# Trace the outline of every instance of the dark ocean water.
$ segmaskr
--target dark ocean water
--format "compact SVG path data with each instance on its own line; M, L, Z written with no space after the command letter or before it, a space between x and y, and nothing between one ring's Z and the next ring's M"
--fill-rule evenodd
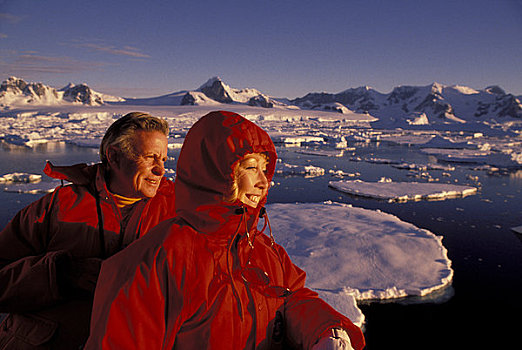
M346 152L342 158L300 154L295 148L278 148L279 156L285 163L323 167L327 173L323 176L308 178L301 176L275 176L268 202L318 202L330 200L370 209L378 209L395 215L403 220L442 236L455 273L451 287L434 295L423 298L410 298L382 303L364 303L361 307L366 317L365 332L369 349L508 349L519 347L505 344L520 344L519 335L522 331L522 323L519 319L522 311L522 236L511 231L511 227L522 225L522 171L490 174L482 170L473 170L467 164L458 164L450 176L444 176L442 170L430 170L429 174L440 182L476 186L480 188L476 195L439 201L427 201L392 203L347 195L329 188L328 182L337 179L328 174L329 169L342 170L352 173L358 172L360 180L377 181L383 176L398 181L426 181L426 179L408 177L408 171L394 168L389 164L378 164L352 160L354 156L382 158L423 164L435 160L412 147L382 143L358 145L355 152ZM97 150L62 144L51 144L33 149L0 147L0 174L22 172L41 174L47 159L58 165L98 161ZM11 193L1 191L0 196L0 227L4 227L16 212L42 195ZM166 167L175 168L175 160L169 160ZM168 154L175 158L180 150L173 150Z

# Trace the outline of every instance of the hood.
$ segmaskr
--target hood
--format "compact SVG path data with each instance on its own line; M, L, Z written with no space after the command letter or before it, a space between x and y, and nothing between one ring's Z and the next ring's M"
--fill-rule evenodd
M178 159L175 184L176 214L182 218L198 232L211 233L218 231L224 226L232 221L239 220L238 209L243 207L248 217L256 215L253 225L257 224L257 216L262 207L266 202L266 198L261 201L256 209L247 207L238 201L231 203L223 201L224 196L229 190L233 182L233 171L235 164L247 154L256 153L264 153L269 157L266 176L269 184L274 174L277 156L274 145L268 134L255 124L235 113L222 111L209 113L196 122L187 134Z
M44 173L48 176L56 179L65 180L77 185L88 185L92 182L97 171L96 166L92 165L88 165L84 163L77 164L69 166L57 166L53 165L50 161L47 161L44 169Z

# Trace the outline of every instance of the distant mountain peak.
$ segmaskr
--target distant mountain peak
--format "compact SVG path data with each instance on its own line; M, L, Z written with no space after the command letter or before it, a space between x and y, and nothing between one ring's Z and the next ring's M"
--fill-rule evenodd
M213 77L200 87L198 90L204 93L208 97L216 101L223 103L231 103L234 101L230 93L230 88L228 85L224 84L222 80L218 77Z
M225 85L222 80L219 76L214 76L206 81L206 82L199 87L198 90L201 91L206 88L211 87L216 83L220 83L224 85Z
M0 85L0 104L4 106L32 104L33 105L58 105L70 103L92 105L103 105L105 101L122 101L122 98L107 95L96 92L86 85L82 83L77 85L70 83L59 90L41 83L27 82L17 77L11 76Z
M492 94L501 95L505 95L506 93L501 87L497 85L492 85L494 86L489 86L485 88L485 92L486 91Z

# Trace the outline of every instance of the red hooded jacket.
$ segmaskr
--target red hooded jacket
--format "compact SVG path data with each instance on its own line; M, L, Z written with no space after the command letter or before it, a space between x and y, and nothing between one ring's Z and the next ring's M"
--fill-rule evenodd
M361 330L319 298L315 292L305 288L305 273L292 263L285 250L257 228L258 218L265 211L260 209L265 200L255 209L243 205L238 201L229 204L222 199L232 185L234 165L244 156L251 153L264 153L268 155L267 180L271 180L275 170L276 158L275 148L268 134L254 124L236 114L228 112L212 112L196 122L187 135L178 161L175 188L177 217L159 225L146 236L104 262L97 287L91 323L91 333L85 349L261 349L291 347L309 349L328 328L344 328L348 333L355 349L364 348L364 340Z
M96 258L105 258L117 252L163 220L174 216L174 184L164 177L154 198L139 201L129 214L127 223L122 225L122 215L107 188L101 166L52 167L49 163L44 170L49 176L72 181L72 185L60 186L53 192L34 202L19 212L0 233L0 312L10 313L0 326L0 349L78 349L87 340L93 295L88 293L79 293L63 287L64 283L61 271L75 259ZM100 231L100 222L104 223Z

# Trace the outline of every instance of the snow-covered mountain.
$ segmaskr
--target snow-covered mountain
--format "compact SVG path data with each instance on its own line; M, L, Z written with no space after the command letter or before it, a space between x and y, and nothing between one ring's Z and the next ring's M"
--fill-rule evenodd
M325 93L310 93L300 98L295 99L290 102L302 108L315 109L329 109L334 104L339 104L355 112L362 113L368 113L386 123L403 123L413 125L439 123L464 123L468 121L481 121L489 119L495 119L499 121L508 118L522 118L522 106L521 99L506 92L497 86L488 87L483 90L476 90L462 86L447 86L436 83L426 86L401 86L394 88L392 92L388 94L381 93L369 87L363 87L346 90L337 94Z
M448 86L436 83L426 86L400 86L395 88L388 94L381 93L367 86L348 89L339 93L310 93L302 97L291 100L271 97L253 88L238 89L230 87L218 77L213 77L195 90L185 90L151 98L125 98L106 95L94 91L84 84L70 84L60 90L38 83L28 83L12 76L0 85L0 107L31 105L80 104L93 106L107 104L135 105L200 106L219 106L223 104L239 104L269 108L318 110L348 114L353 112L369 114L380 119L381 124L391 126L441 124L462 124L468 122L497 120L498 122L522 119L522 98L508 93L498 86L490 86L480 91L462 85Z
M285 104L278 102L255 89L248 88L244 89L238 89L232 88L221 80L219 77L213 77L206 82L197 89L188 91L186 90L170 94L157 97L140 99L126 99L125 104L163 105L192 105L201 106L238 103L239 104L246 104L252 106L258 106L268 108L272 108L276 105L281 106L285 106Z
M31 105L52 105L75 104L92 105L90 106L102 105L106 102L112 102L123 101L123 98L108 95L96 92L84 84L75 85L71 83L59 90L41 83L26 82L22 79L14 77L10 77L1 83L0 88L0 107Z

